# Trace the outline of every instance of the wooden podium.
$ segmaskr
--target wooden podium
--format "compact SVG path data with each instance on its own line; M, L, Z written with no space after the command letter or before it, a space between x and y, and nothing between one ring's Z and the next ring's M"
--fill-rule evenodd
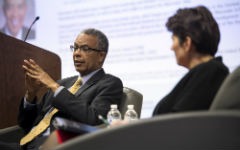
M17 119L19 106L21 99L24 95L26 90L25 87L24 73L22 68L23 60L31 58L35 60L46 72L48 72L53 79L57 80L61 78L61 61L59 56L51 52L35 46L14 38L6 35L0 32L0 129L11 126L17 124ZM39 96L41 96L47 89L43 89Z

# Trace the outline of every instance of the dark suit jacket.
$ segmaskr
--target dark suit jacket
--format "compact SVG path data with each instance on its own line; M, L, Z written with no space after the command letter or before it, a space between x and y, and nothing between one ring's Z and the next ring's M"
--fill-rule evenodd
M35 33L36 35L35 30L31 29L26 40L31 39L35 39ZM22 30L23 30L21 38L21 40L24 40L26 36L28 29L27 27L23 27ZM0 32L5 33L4 30L4 28L2 28L1 27Z
M122 83L120 79L111 75L105 73L103 69L101 69L88 80L78 91L75 95L74 95L68 91L68 87L69 89L77 79L78 76L76 76L64 79L59 82L62 86L66 87L55 97L53 97L53 92L48 91L43 98L41 103L33 107L34 108L23 109L23 100L20 107L18 120L21 127L27 132L40 121L43 117L49 110L52 106L60 110L55 116L59 116L63 117L84 123L95 125L103 123L97 118L99 114L106 117L107 113L109 110L111 104L116 104L120 105L120 101L122 97L123 91L123 87Z
M189 111L204 110L208 110L214 98L214 97L226 76L227 76L229 72L227 67L222 63L222 57L217 57L209 61L198 65L190 70L179 82L170 93L161 100L157 105L154 110L153 115L157 115L167 113L180 112Z

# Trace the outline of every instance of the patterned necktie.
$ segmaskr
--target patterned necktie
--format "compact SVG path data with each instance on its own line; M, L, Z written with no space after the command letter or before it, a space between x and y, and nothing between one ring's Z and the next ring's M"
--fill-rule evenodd
M22 146L31 141L35 138L42 133L50 126L51 120L54 114L55 114L59 111L57 110L59 109L53 108L48 114L44 116L44 117L31 131L20 140L20 145ZM80 87L82 82L81 78L78 78L77 80L70 89L69 91L73 94L75 94L78 90Z

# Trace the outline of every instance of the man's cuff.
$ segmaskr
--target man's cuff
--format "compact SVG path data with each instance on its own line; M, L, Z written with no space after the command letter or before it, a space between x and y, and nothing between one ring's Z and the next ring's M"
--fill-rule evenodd
M32 107L36 105L35 103L31 103L26 100L26 97L24 97L24 103L23 104L24 108L25 108L29 107L27 108ZM62 86L61 86L58 88L57 89L54 93L54 97L55 97L62 91L64 87Z
M26 99L26 97L24 97L24 103L23 104L24 108L27 108L35 106L36 104L28 102Z
M65 87L62 86L58 87L56 91L55 91L53 96L56 97L64 88Z

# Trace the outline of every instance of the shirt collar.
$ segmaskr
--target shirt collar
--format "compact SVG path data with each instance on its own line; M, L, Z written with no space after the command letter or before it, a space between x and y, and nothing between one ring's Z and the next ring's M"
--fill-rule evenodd
M96 70L84 76L80 76L82 75L79 76L82 78L82 85L84 85L93 75L97 73L100 69Z

